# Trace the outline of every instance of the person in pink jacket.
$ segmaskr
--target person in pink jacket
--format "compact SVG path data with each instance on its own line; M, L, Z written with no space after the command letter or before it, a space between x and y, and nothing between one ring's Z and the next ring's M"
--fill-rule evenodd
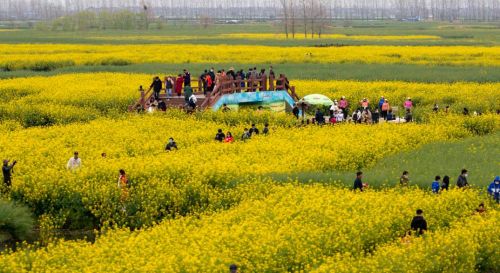
M404 103L404 108L407 110L411 110L413 106L413 103L410 97L408 97L406 101Z
M338 103L338 107L342 112L344 117L344 121L347 118L348 110L349 103L348 102L345 97L346 96L342 96L339 102Z

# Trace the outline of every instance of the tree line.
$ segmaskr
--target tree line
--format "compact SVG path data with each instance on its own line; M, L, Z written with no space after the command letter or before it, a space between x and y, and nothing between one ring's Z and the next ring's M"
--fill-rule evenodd
M293 34L298 23L305 27L311 34L316 32L319 36L324 22L335 20L382 20L386 19L405 20L423 20L446 21L466 20L487 21L500 21L500 0L241 0L237 1L223 0L186 0L182 1L172 0L0 0L0 20L49 20L75 14L87 15L91 13L107 15L125 11L137 14L142 14L148 19L172 20L176 19L197 20L212 20L227 19L250 20L275 20L283 22L286 28ZM124 13L120 15L130 15Z

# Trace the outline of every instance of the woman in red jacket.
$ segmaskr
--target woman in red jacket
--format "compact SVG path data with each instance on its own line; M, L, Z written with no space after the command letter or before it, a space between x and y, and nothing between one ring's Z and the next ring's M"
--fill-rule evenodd
M184 79L182 75L180 74L179 74L176 80L175 88L175 92L176 92L178 96L181 96L183 83L184 83Z

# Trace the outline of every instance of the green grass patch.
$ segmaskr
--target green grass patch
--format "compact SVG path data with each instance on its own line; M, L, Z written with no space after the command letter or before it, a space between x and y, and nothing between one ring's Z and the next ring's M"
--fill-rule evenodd
M323 44L358 45L419 45L423 46L444 45L492 46L500 44L500 26L496 23L457 23L415 22L377 21L348 21L343 20L330 22L323 30L323 34L368 35L433 35L443 37L438 40L363 40L337 39L318 39L256 40L214 37L220 34L241 33L283 33L283 26L279 23L249 23L232 25L214 24L204 28L200 23L176 21L168 22L163 29L137 30L110 30L98 31L94 30L74 32L64 31L50 31L22 30L14 32L6 32L0 33L0 43L57 43L80 44L149 44L154 43L177 44L181 43L194 44L236 44L282 46L311 46ZM116 36L192 36L198 36L188 40L179 40L159 41L133 38L116 40ZM303 37L300 19L297 24L296 37Z
M358 64L354 63L332 64L315 64L311 63L291 64L286 64L273 65L276 72L285 73L292 83L294 79L341 80L376 81L382 80L387 81L435 82L455 82L459 81L482 82L500 82L500 67L478 67L456 66L432 66L408 64ZM127 73L145 73L155 75L179 74L185 68L189 69L195 77L199 75L203 70L213 66L217 68L226 68L233 67L246 70L254 66L268 68L270 64L240 64L236 63L198 64L189 63L181 64L171 64L151 63L126 65L122 63L112 63L120 60L111 60L104 65L73 66L61 68L46 72L37 72L28 70L20 71L0 72L0 78L8 78L38 76L49 76L67 73L123 72Z
M466 168L469 172L469 184L484 188L491 183L496 175L500 175L500 161L497 157L500 153L500 131L490 135L477 137L473 137L457 141L439 142L425 145L413 151L404 152L384 158L371 168L363 170L364 174L364 179L371 187L392 186L399 186L399 178L404 170L409 171L411 184L429 189L436 174L442 177L446 175L450 176L450 184L454 186L462 168ZM331 183L339 181L348 186L352 186L356 170L348 172L314 173L284 174L273 174L273 178L281 181L296 177L300 182L317 181L323 181Z

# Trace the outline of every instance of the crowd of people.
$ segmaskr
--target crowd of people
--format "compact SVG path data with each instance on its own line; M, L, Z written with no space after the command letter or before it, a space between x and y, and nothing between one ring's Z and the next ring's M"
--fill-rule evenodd
M382 96L376 106L372 106L367 98L360 100L350 116L350 108L352 107L344 95L338 100L334 98L333 103L329 108L328 121L330 124L334 124L347 121L362 124L378 124L382 118L385 121L396 121L398 118L394 110L399 108L392 107L388 100ZM404 112L404 122L413 122L413 109L414 107L412 99L408 97L403 104ZM326 123L325 113L318 107L313 118L310 120L308 119L304 122L321 125ZM303 107L297 103L293 106L292 113L298 119L301 110L304 111Z
M441 175L436 175L433 181L430 186L433 193L437 194L443 191L446 191L450 189L450 177L446 174L441 181ZM493 200L500 204L500 176L496 176L493 181L488 185L487 190L488 194L493 198ZM468 170L462 169L460 174L457 179L456 183L456 187L460 189L466 188L470 186L467 179L468 175ZM366 183L363 183L362 179L363 177L363 172L359 171L356 175L353 188L355 190L363 191L370 186ZM400 187L409 187L410 183L409 172L405 170L400 177L399 182Z
M231 132L229 130L225 135L222 129L218 129L218 130L215 136L215 140L219 142L229 143L233 143L235 140ZM257 128L255 124L252 124L251 129L245 128L242 135L241 136L241 141L245 141L249 139L254 135L259 135L261 131ZM265 123L263 130L262 128L262 134L265 135L269 134L269 124Z
M267 71L265 68L257 69L257 67L249 68L246 72L242 69L237 70L232 67L227 70L221 69L216 71L214 67L204 70L198 78L198 88L206 95L220 88L225 88L229 85L236 90L245 91L263 91L289 88L289 84L288 79L281 73L277 78L272 66ZM159 76L154 77L148 91L144 90L142 86L138 87L141 94L141 100L145 100L144 94L152 90L152 95L148 101L142 101L138 107L145 105L144 109L137 109L152 111L157 110L166 111L166 105L163 99L159 98L163 90L166 100L175 96L180 97L184 96L186 107L191 107L193 111L197 105L197 99L195 94L193 93L191 73L186 69L182 70L184 71L176 76L165 76L163 82Z
M415 232L417 236L423 234L427 229L427 223L423 215L423 211L417 208L416 215L411 222L411 231ZM446 174L441 182L441 176L437 175L431 185L431 189L433 193L437 194L443 191L449 190L450 186L450 178ZM488 195L498 204L500 204L500 176L496 176L493 182L490 183L487 188ZM363 182L363 172L357 171L353 189L356 191L363 191L368 188L368 184ZM456 187L460 189L464 189L470 186L467 180L468 172L466 169L462 169L460 174L457 179L456 183ZM401 187L406 187L410 186L409 171L404 171L401 176L399 183ZM476 210L477 213L482 213L486 211L484 203L481 203Z

